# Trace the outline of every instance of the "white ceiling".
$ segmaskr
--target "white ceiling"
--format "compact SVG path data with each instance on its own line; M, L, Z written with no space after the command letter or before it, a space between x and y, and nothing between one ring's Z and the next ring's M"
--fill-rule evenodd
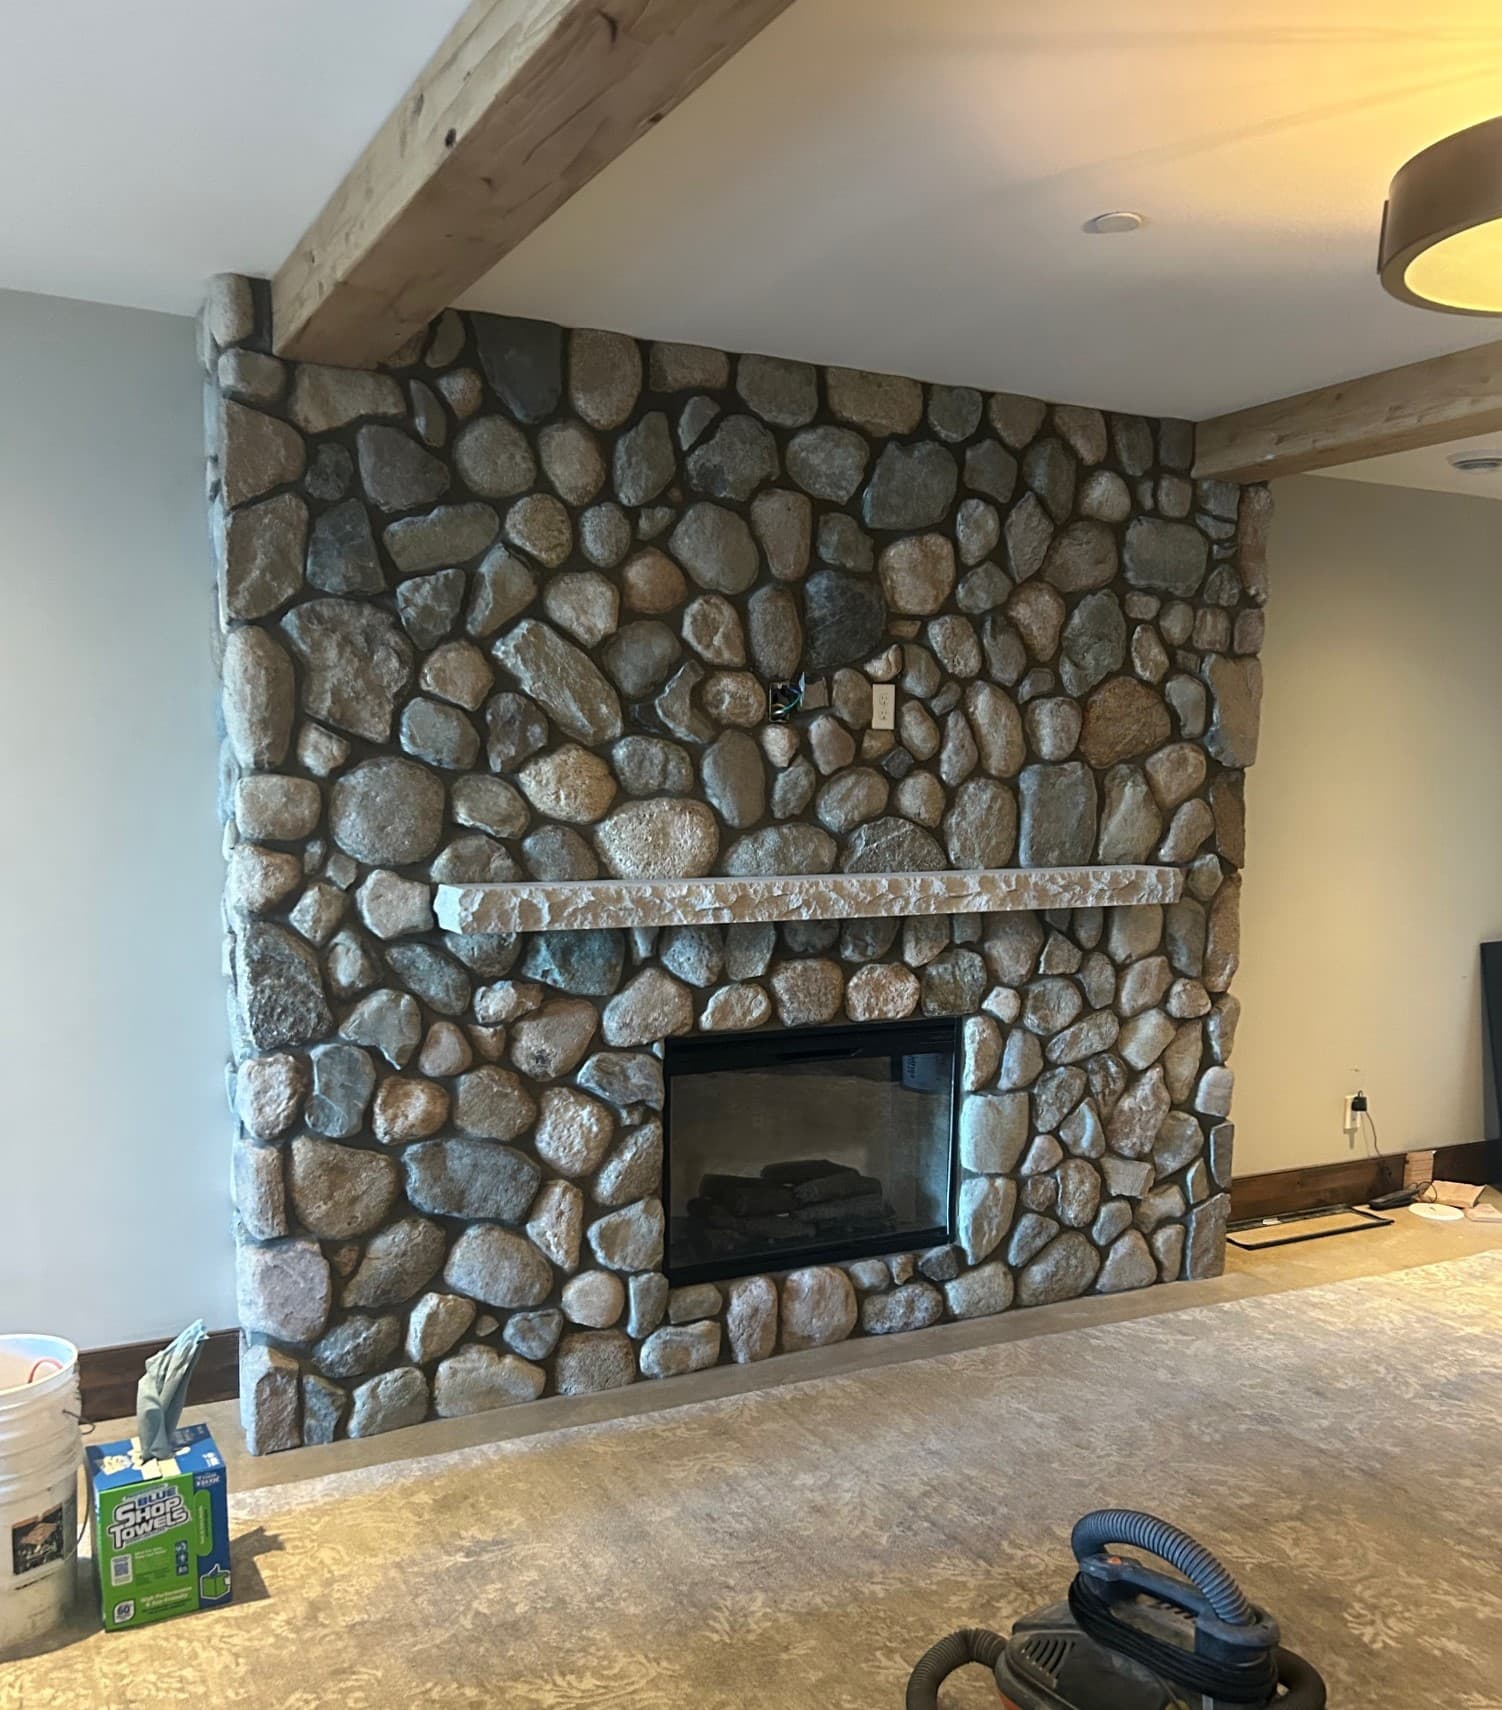
M1439 135L1502 111L1502 14L1492 0L1223 0L1208 6L1168 0L796 0L788 12L509 257L467 300L481 307L1196 418L1499 336L1494 324L1408 309L1382 294L1372 268L1381 201L1393 168ZM457 0L54 0L7 8L0 195L0 285L186 312L209 272L273 270L462 7ZM1081 220L1122 205L1143 210L1150 224L1130 237L1085 237Z
M1469 451L1489 451L1502 457L1502 431L1440 445L1385 455L1318 472L1330 477L1502 500L1502 472L1463 472L1452 467L1448 460L1452 455Z

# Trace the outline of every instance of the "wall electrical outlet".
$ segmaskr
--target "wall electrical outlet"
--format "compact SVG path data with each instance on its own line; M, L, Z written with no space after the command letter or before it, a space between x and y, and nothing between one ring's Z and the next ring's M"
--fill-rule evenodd
M895 725L895 687L890 684L875 684L872 688L872 729L879 731L892 731Z
M1364 1108L1365 1102L1362 1093L1346 1094L1343 1101L1343 1131L1353 1144L1360 1128L1360 1110Z

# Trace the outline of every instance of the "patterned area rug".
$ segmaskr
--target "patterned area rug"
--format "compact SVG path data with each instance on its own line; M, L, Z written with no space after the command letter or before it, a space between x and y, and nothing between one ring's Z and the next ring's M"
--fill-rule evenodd
M225 1611L127 1635L94 1635L0 1670L0 1706L37 1710L215 1704L286 1707L503 1706L508 1710L899 1710L909 1665L933 1639L964 1623L999 1627L1064 1591L1071 1521L1095 1505L1142 1505L1176 1520L1220 1553L1326 1677L1336 1710L1500 1710L1502 1699L1502 1517L1495 1476L1502 1431L1502 1252L1402 1273L1041 1337L254 1493L233 1502L240 1601ZM996 1701L974 1670L949 1699L955 1710Z

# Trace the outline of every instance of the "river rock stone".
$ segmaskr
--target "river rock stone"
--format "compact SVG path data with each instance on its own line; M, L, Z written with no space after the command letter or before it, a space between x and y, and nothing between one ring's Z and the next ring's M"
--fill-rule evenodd
M407 1148L402 1155L408 1199L418 1210L432 1214L517 1224L523 1220L541 1181L541 1171L533 1161L510 1147L485 1140L456 1139L426 1140Z
M653 878L702 876L712 869L720 840L713 814L703 804L671 798L658 798L624 804L611 813L595 834L596 845L608 871L615 877Z
M1062 866L1088 863L1096 840L1097 811L1095 778L1089 769L1078 761L1057 764L1036 764L1024 769L1019 780L1021 811L1018 859L1022 866Z
M272 1051L318 1038L333 1028L317 957L306 945L282 928L268 923L246 922L237 935L234 960L239 1019L247 1038L257 1051Z
M749 407L764 420L781 427L798 427L811 420L817 409L817 371L809 364L759 355L744 355L737 360L736 389Z
M542 1367L509 1353L502 1355L493 1348L473 1342L439 1363L433 1380L433 1409L438 1418L459 1417L538 1398L546 1385L546 1373Z
M499 520L491 506L472 502L437 507L423 515L401 518L386 526L382 538L399 574L410 575L468 561L486 550L499 534Z
M926 615L938 612L954 588L956 574L954 547L943 535L925 534L894 541L882 551L879 566L881 584L890 609L901 614Z
M781 1340L784 1353L831 1344L846 1339L854 1329L857 1319L857 1304L855 1292L845 1271L832 1266L816 1266L793 1271L784 1279L781 1294Z
M869 447L860 435L848 429L831 426L820 426L795 434L786 448L787 474L805 492L816 498L840 504L848 502L862 482L869 457Z
M954 498L959 474L952 453L932 442L920 442L910 445L890 443L882 451L862 500L862 514L867 527L886 530L924 529L943 520Z
M640 392L642 377L641 354L635 341L621 334L591 329L577 329L571 333L569 343L568 385L570 401L576 413L593 428L606 430L618 427L627 420Z
M504 668L516 678L521 688L545 709L566 733L591 746L614 740L622 732L620 706L616 692L588 657L546 624L534 619L523 619L496 644L495 655Z
M844 989L844 976L838 964L827 959L812 958L784 963L772 973L770 982L780 1022L785 1026L810 1025L832 1021L839 1012Z
M806 638L805 668L815 672L827 671L866 659L878 645L885 629L885 607L881 589L869 578L822 568L809 577L804 588L804 611Z
M649 1271L659 1268L662 1260L665 1220L661 1203L655 1198L647 1198L623 1209L612 1212L590 1224L587 1233L588 1243L597 1261L609 1269L619 1271Z
M951 866L963 869L1003 868L1010 862L1017 838L1017 805L1009 788L993 778L973 777L958 785L952 807L943 822L944 838Z
M1094 1282L1101 1267L1101 1258L1083 1233L1071 1230L1059 1235L1026 1266L1017 1280L1016 1297L1020 1305L1036 1305L1075 1297L1088 1291Z
M389 614L369 605L337 599L320 599L301 604L282 622L283 631L304 668L302 703L307 714L374 743L388 740L396 701L411 679L413 647Z
M554 1369L558 1394L569 1395L597 1393L627 1386L636 1380L637 1373L635 1349L627 1335L619 1330L579 1331L565 1336L559 1344Z
M653 1332L643 1344L640 1355L640 1365L643 1376L650 1378L670 1377L705 1369L717 1363L721 1344L721 1328L718 1322L707 1321L690 1324L665 1326Z
M945 853L930 833L909 821L891 815L861 825L850 836L841 865L843 871L855 873L881 873L942 870L947 864ZM815 869L781 869L791 871L811 871Z
M978 1264L988 1257L1002 1241L1010 1225L1016 1204L1017 1186L1015 1182L1000 1176L972 1176L961 1183L957 1204L956 1233L970 1265Z
M760 563L759 554L747 523L740 515L717 504L702 501L691 506L674 529L670 544L674 557L700 587L727 595L742 593L755 581Z
M818 827L803 824L765 828L742 837L730 848L723 862L723 870L727 875L740 877L827 873L832 869L837 845L833 837Z
M1086 703L1080 749L1091 766L1102 770L1160 747L1172 736L1167 709L1151 688L1129 677L1120 676L1109 679L1093 692Z
M490 1307L534 1307L544 1302L553 1285L553 1269L527 1238L490 1224L476 1224L462 1231L453 1244L444 1267L444 1279L448 1287Z

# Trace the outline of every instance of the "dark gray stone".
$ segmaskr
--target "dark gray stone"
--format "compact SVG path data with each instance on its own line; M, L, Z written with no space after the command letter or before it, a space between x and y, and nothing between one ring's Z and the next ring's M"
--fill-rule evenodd
M859 572L871 572L875 561L873 543L854 518L843 512L829 512L819 519L817 542L818 555L824 563Z
M1127 527L1123 557L1123 574L1132 586L1187 598L1194 594L1204 579L1208 563L1209 543L1193 525L1150 517L1136 517Z
M931 833L909 821L895 816L887 816L860 826L850 835L841 867L843 871L855 873L882 873L943 870L948 864L945 853ZM793 867L770 869L776 871L810 870ZM788 827L789 832L799 828Z
M548 881L587 879L599 877L599 866L594 853L578 832L568 826L548 825L530 833L522 842L522 854L527 871L533 878Z
M417 1003L408 993L383 988L366 996L345 1019L340 1028L342 1036L356 1044L380 1050L395 1067L401 1068L416 1050L421 1037L421 1016Z
M416 1293L433 1277L442 1263L447 1241L443 1226L413 1214L377 1231L367 1240L361 1261L342 1292L341 1301L345 1307L377 1309L398 1304Z
M653 618L626 623L605 645L601 655L606 671L622 692L632 700L651 694L667 680L683 651L678 638L666 624Z
M619 986L625 959L624 935L618 930L608 929L538 933L530 938L521 969L524 975L576 996L609 997Z
M400 575L434 570L470 560L489 548L499 532L499 519L492 507L478 502L440 506L422 516L398 519L386 528L382 539Z
M451 1017L461 1016L468 1007L472 990L471 981L461 966L433 946L421 943L396 944L386 950L384 959L401 984L440 1015Z
M778 472L777 447L772 435L762 423L747 415L725 417L711 438L692 452L687 461L690 484L710 497L744 502L761 486L776 479Z
M554 323L476 313L470 317L477 351L486 379L512 413L524 422L537 423L554 413L563 391L563 331Z
M305 1043L325 1035L333 1026L317 956L310 948L283 928L255 921L241 927L235 941L234 961L240 1023L248 1039L258 1051L273 1051L288 1045Z
M869 449L863 437L851 429L822 425L794 435L787 448L787 471L793 481L813 497L841 504L848 502L861 483L869 457Z
M391 1314L375 1318L356 1313L326 1332L312 1348L310 1358L319 1371L330 1377L346 1379L364 1374L388 1363L401 1341L401 1321Z
M886 612L880 585L871 577L846 574L837 570L823 569L814 572L804 585L805 645L805 668L811 672L823 672L865 660L877 649L885 632Z
M514 772L528 758L546 745L548 738L547 721L540 708L528 697L512 692L504 692L493 697L486 705L487 749L491 769L502 772Z
M1073 522L1052 538L1042 572L1051 585L1069 593L1106 587L1117 575L1118 560L1115 536L1105 524L1097 521L1084 520Z
M621 435L616 444L613 459L613 475L616 494L622 504L635 507L650 503L670 484L676 471L676 457L666 416L655 410Z
M1021 866L1063 866L1089 863L1095 845L1097 818L1096 784L1092 771L1076 760L1061 764L1036 764L1023 769L1019 781L1021 808L1018 860Z
M453 1138L422 1141L404 1149L401 1155L408 1199L418 1210L432 1214L519 1224L525 1217L543 1175L538 1163L507 1145L484 1140Z
M723 871L730 876L768 876L803 873L827 873L832 869L836 851L836 842L825 830L809 825L790 825L764 828L741 838L731 846L723 860Z
M863 497L862 514L868 527L886 530L905 530L931 526L944 518L955 496L958 474L953 455L943 447L926 441L906 446L895 442L885 445Z
M428 651L452 631L464 597L467 579L463 570L450 568L430 575L410 578L399 584L396 595L398 611L403 625L418 650Z
M304 1110L304 1122L315 1132L331 1138L347 1138L360 1133L375 1086L375 1068L366 1052L353 1044L330 1043L318 1046L311 1054L312 1090Z
M1072 1230L1059 1235L1028 1264L1017 1280L1016 1299L1020 1305L1036 1305L1075 1297L1089 1291L1101 1267L1100 1256L1084 1234Z
M1015 457L997 441L988 439L968 448L965 454L964 479L966 487L986 494L1003 504L1009 503L1015 488L1018 466Z
M378 593L386 584L365 505L351 499L324 512L313 524L307 553L306 577L309 584L331 594Z
M711 804L726 823L736 829L745 829L761 818L766 806L766 778L761 753L755 741L743 731L727 730L705 751L701 764L704 791Z
M380 424L369 424L360 428L357 437L357 454L362 484L369 498L384 512L401 512L432 504L446 492L451 479L446 464L399 428Z
M1062 524L1068 520L1073 507L1076 478L1076 463L1073 455L1061 440L1050 438L1032 443L1023 457L1023 474L1026 484L1038 497L1055 523Z
M1116 595L1104 590L1087 594L1075 607L1064 626L1061 648L1061 674L1065 690L1074 697L1085 694L1122 665L1126 651L1126 622Z
M938 955L923 969L921 1007L925 1016L967 1015L977 1010L988 983L984 959L974 951L952 946Z
M675 527L671 540L671 553L700 587L726 594L742 593L755 582L760 564L759 552L744 517L719 505L704 501L692 505Z
M424 697L418 697L407 703L402 714L399 733L402 749L428 764L450 770L465 771L473 766L479 751L479 737L472 723L459 708Z

